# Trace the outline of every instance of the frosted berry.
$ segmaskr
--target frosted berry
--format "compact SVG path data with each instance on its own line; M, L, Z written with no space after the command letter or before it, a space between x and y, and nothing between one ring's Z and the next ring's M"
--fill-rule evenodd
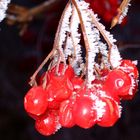
M41 87L40 86L38 87L32 87L27 93L24 98L24 107L27 112L34 115L39 115L43 114L46 110L48 105L48 95L47 95L45 90Z
M36 120L35 125L35 127L38 132L43 135L48 136L55 133L57 125L56 118L57 117L51 114L47 114L41 117L39 118L41 119Z
M138 70L136 66L133 61L129 60L122 60L119 68L126 72L127 73L132 75L135 76L133 77L137 79L139 74L138 75Z
M75 102L73 109L73 116L76 124L81 127L86 129L92 127L94 124L95 126L96 120L96 113L93 108L94 102L92 99L87 96L88 97L84 96L81 96L83 97L78 98Z
M100 100L105 104L102 109L104 110L103 114L102 115L98 121L97 124L103 127L109 127L114 125L119 118L120 116L120 111L119 107L118 102L117 102L110 98L104 97L100 97Z
M62 80L59 76L59 81L58 81L54 79L52 81L52 78L46 88L46 90L48 93L49 98L56 101L62 101L69 98L71 96L73 87L72 86L72 85L69 79L63 79L62 77Z

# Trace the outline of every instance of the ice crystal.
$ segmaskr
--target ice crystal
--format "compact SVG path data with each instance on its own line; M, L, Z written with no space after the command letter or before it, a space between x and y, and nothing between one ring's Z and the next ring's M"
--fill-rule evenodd
M131 6L130 1L132 0L128 0L127 4L122 12L121 16L119 18L118 23L121 24L125 16L127 15L129 6Z
M7 7L10 2L10 0L0 0L0 22L5 18L6 14Z

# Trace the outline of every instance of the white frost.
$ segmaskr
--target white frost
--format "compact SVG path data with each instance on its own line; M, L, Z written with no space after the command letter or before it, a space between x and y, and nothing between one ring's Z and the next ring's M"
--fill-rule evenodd
M6 15L6 11L8 7L7 7L10 2L10 0L0 0L0 22L4 19Z

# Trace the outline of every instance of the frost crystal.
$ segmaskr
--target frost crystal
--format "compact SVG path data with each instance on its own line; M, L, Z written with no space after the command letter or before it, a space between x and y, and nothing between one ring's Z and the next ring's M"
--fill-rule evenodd
M70 31L69 26L70 22L69 21L70 17L72 14L72 8L70 4L69 4L66 12L65 13L63 20L63 22L61 26L60 32L59 36L60 34L59 39L60 39L59 43L59 47L63 47L62 46L65 40L66 36L66 32L69 32Z
M114 68L120 65L120 60L122 59L118 50L117 46L115 45L111 47L110 58L111 63L113 67Z
M95 108L97 111L97 120L100 120L105 112L105 109L106 103L98 99L96 99L95 102Z
M72 42L74 49L73 51L74 55L73 53L74 61L73 60L72 65L74 69L76 74L79 75L83 68L80 66L83 64L83 60L81 55L82 53L81 48L82 46L78 43L80 43L80 39L81 35L82 34L78 33L79 24L80 24L79 18L75 8L73 6L73 14L71 18L71 23L70 27Z
M121 24L125 16L127 15L129 6L131 6L130 1L132 0L128 0L127 4L123 11L122 12L121 17L120 15L118 23Z
M0 0L0 22L5 18L6 14L5 12L6 12L8 4L10 3L10 0Z

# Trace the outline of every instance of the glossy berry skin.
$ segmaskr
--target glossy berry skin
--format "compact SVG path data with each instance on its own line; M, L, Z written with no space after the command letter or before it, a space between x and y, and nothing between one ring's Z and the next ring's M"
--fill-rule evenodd
M60 102L64 100L69 98L71 96L73 87L72 86L72 85L69 79L68 78L66 79L62 78L64 77L59 77L59 80L58 81L53 79L50 80L48 86L47 84L46 90L48 93L49 98L56 101Z
M139 75L138 70L135 64L130 60L122 60L120 65L119 69L121 69L127 73L133 75L134 78L137 79Z
M94 101L87 96L84 96L80 97L76 100L74 105L73 108L73 116L76 124L81 127L86 129L92 127L94 124L95 126L96 120L96 113L93 108L94 102Z
M27 93L24 98L24 107L27 112L33 115L38 115L36 116L43 114L46 110L48 106L48 94L47 96L46 92L42 87L38 86L39 87L32 87Z
M35 125L36 130L41 134L45 136L48 136L55 133L57 125L56 120L56 116L55 116L52 114L47 114L43 116L36 120Z
M56 75L56 67L53 67L47 74L47 78L48 84L46 86L46 90L48 93L49 98L48 96L48 98L54 101L60 102L67 99L71 96L73 90L73 86L70 80L74 75L74 72L72 68L73 67L67 66L65 73L64 72L64 76L62 70L63 72L64 65L61 63L60 62L59 68L58 75Z
M71 101L69 100L65 100L67 101L63 101L60 106L59 113L59 121L62 126L65 127L69 128L74 126L75 124L72 112L73 107L72 109L72 105L73 106Z
M120 115L119 109L118 102L117 102L114 100L110 98L104 97L100 97L100 100L105 103L105 106L103 107L104 111L102 117L98 120L97 124L100 126L105 127L110 127L114 125L118 119L119 119Z
M105 88L106 86L106 90L107 90L111 93L115 95L113 96L121 96L128 95L131 87L131 80L127 73L124 72L124 71L117 69L113 69L115 70L110 71L108 75L104 84Z

